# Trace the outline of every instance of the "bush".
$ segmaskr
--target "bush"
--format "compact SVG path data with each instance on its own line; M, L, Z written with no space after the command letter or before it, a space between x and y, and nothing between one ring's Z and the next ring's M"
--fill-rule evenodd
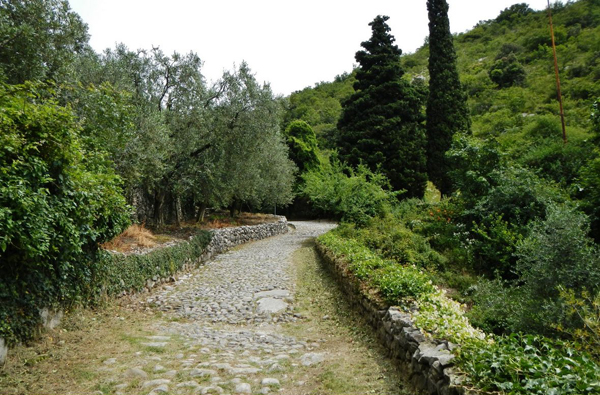
M324 165L319 169L306 172L302 176L304 183L300 191L307 197L316 209L340 219L345 222L350 222L363 227L371 218L383 215L390 210L391 204L396 201L397 192L390 192L387 180L383 175L371 172L367 167L360 165L355 171L337 161Z
M481 329L487 333L493 333L499 335L511 332L515 325L515 318L521 310L520 303L523 299L520 290L511 286L511 284L499 279L489 280L481 277L478 282L470 290L473 303L472 307L467 313L467 315L473 325Z
M92 277L99 244L108 240L120 232L128 223L129 211L121 194L120 181L101 156L94 152L84 152L79 142L78 125L71 112L55 102L47 88L38 84L8 86L0 84L0 322L8 323L0 328L0 336L11 342L30 339L39 321L38 308L64 306L86 301L88 288Z
M106 296L114 296L123 292L140 291L147 285L146 280L154 278L166 278L181 270L184 264L195 264L204 252L212 237L210 232L202 231L189 240L167 248L158 249L145 254L134 254L130 255L109 253L104 251L93 275L90 288L90 294L97 299Z
M568 344L533 335L510 334L510 336L498 337L491 343L480 343L465 347L461 351L459 362L461 368L467 375L467 382L483 391L498 391L511 394L597 394L600 389L600 368L587 354L575 352Z
M510 54L495 61L492 67L489 71L489 78L501 88L506 88L512 86L520 86L524 84L526 75L524 68L513 53Z
M445 258L431 248L426 238L411 230L404 224L405 218L389 214L384 217L371 219L364 228L357 231L353 236L357 238L366 246L386 259L390 259L402 265L414 265L420 268L440 268L445 262Z
M393 261L384 259L364 246L360 241L338 235L340 231L336 230L319 237L318 241L337 256L345 260L348 264L348 268L352 274L379 292L387 303L395 306L408 298L417 299L424 295L433 293L435 289L428 275L413 266L402 266ZM349 232L348 227L340 233Z
M572 290L568 290L561 286L559 287L560 295L566 306L566 315L568 320L572 320L576 322L581 322L581 327L564 327L561 325L556 325L559 332L568 334L583 350L593 355L596 359L596 361L600 361L600 291L594 296L585 290L577 294Z
M384 267L372 274L372 279L371 283L379 290L387 302L394 305L406 300L407 298L418 299L425 295L432 294L435 289L429 276L413 266L403 266L396 264L391 264Z
M587 216L566 205L553 205L548 208L546 218L533 221L529 226L529 235L517 245L516 256L518 257L517 268L527 302L515 330L530 330L540 333L550 333L554 325L559 324L563 327L580 327L582 323L567 318L565 308L560 299L559 286L579 293L586 289L594 294L600 290L600 262L598 246L588 237L589 223Z

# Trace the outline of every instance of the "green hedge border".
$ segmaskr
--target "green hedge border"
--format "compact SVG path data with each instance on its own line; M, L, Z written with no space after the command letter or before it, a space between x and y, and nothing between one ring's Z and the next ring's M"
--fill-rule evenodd
M183 269L188 265L199 265L202 256L213 237L213 233L208 231L202 231L187 241L181 242L172 246L157 249L147 253L126 255L121 253L110 253L105 251L101 254L100 263L93 279L95 297L114 296L126 293L140 292L148 285L148 281L154 282L172 276Z

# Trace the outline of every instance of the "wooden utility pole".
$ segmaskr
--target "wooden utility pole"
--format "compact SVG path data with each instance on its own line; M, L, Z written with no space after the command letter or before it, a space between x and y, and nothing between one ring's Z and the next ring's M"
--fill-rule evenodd
M548 0L548 12L551 35L554 62L555 74L556 78L557 96L559 103L561 120L563 136L563 140L564 144L567 144L567 139L565 121L563 105L561 90L557 57L555 41L551 9L550 4L550 0Z

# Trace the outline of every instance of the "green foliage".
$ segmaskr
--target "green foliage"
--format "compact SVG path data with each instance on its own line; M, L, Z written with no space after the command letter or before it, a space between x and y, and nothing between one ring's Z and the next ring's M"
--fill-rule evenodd
M590 215L592 234L597 242L600 240L600 151L596 148L593 158L581 169L579 182L580 192L580 197L582 198L584 211ZM595 144L597 145L600 140L600 100L596 100L592 106L591 117Z
M80 144L79 129L72 112L56 103L47 87L37 84L11 86L0 85L0 290L1 321L10 323L0 335L11 341L29 339L39 319L38 308L55 305L67 306L85 299L99 243L105 242L119 233L128 223L129 212L120 191L120 181L99 153L84 150Z
M503 88L517 85L518 86L523 85L525 81L525 70L513 53L496 60L489 72L489 78L501 88Z
M483 391L499 391L512 394L592 394L600 392L600 370L598 366L588 355L575 351L567 344L539 336L512 334L505 337L497 337L493 343L480 343L473 347L463 347L460 357L460 367L467 375L468 382Z
M386 259L390 259L402 265L413 265L421 269L436 269L442 266L445 262L445 258L431 248L426 238L408 228L406 223L407 221L406 216L396 215L390 213L380 218L372 218L364 227L356 229L350 234L341 231L344 235L360 240L362 244L366 246L379 255Z
M516 268L521 282L526 302L515 329L534 331L538 333L551 333L553 324L559 323L564 328L574 328L581 327L581 322L566 319L564 306L559 296L559 287L563 287L579 293L586 289L595 294L600 288L600 263L598 247L588 238L589 224L587 216L566 205L556 206L552 205L547 208L546 218L533 221L529 226L529 236L518 243L515 254L518 259Z
M319 146L330 149L334 148L336 126L342 111L342 103L354 92L353 85L355 81L354 73L350 74L345 73L336 77L334 81L330 82L322 82L315 85L293 93L289 97L283 123L285 127L295 120L302 120L308 123L313 129L317 137Z
M576 294L573 290L568 290L561 286L559 289L561 299L565 302L567 309L567 319L574 320L583 324L581 327L564 327L558 324L557 328L560 332L564 332L577 342L576 345L580 345L582 349L596 357L596 361L600 360L600 292L596 292L595 297L586 290Z
M592 223L592 233L596 241L600 240L600 152L596 152L596 158L590 161L581 171L581 175L580 182L581 190L580 194L583 201L583 208L590 216Z
M532 221L545 218L548 207L553 204L564 202L568 199L560 190L540 179L529 171L512 167L492 174L495 185L472 206L465 207L462 220L468 224L472 223L473 250L474 266L478 271L490 275L498 274L504 278L514 278L514 274L516 259L513 254L517 242L528 233L526 226Z
M500 169L503 165L498 143L492 139L483 141L460 134L455 136L451 149L447 151L446 157L451 166L452 170L449 175L456 190L460 192L461 198L468 202L467 204L471 205L475 203L478 199L487 194L496 183L494 172Z
M509 283L498 278L491 280L483 278L479 278L477 282L468 291L470 297L473 303L472 308L466 313L471 323L487 333L493 333L499 335L512 332L519 313L523 310L522 303L525 299L522 292L519 288L511 287Z
M334 216L345 222L350 222L361 226L366 224L370 218L382 216L389 211L392 203L396 200L397 192L390 192L387 179L381 174L372 172L366 167L361 165L355 170L344 165L334 159L332 163L324 163L321 168L309 171L301 175L304 183L301 187L301 193L306 196L315 208L325 214Z
M93 274L89 292L96 300L105 296L116 296L124 292L140 291L146 287L148 279L157 278L163 279L173 275L182 269L184 265L197 264L198 260L211 240L212 234L207 231L202 231L189 240L167 248L158 249L145 254L135 254L129 255L114 253L103 252Z
M421 113L422 95L408 82L402 78L404 73L400 60L401 51L394 43L395 39L390 33L390 29L386 22L389 18L385 16L378 16L369 24L372 29L371 39L360 44L364 49L356 53L356 59L359 64L354 85L355 93L343 103L343 111L338 123L338 144L340 158L352 166L363 164L367 166L373 171L381 171L385 174L394 190L406 190L406 197L423 197L427 179L425 172L425 134L422 126L423 118Z
M429 95L427 103L427 134L427 173L429 178L444 195L449 195L453 189L448 173L451 169L445 157L445 153L450 148L453 137L456 133L470 133L471 122L465 94L460 82L456 62L457 58L450 29L448 15L448 5L446 0L428 0L427 5L429 20Z
M326 247L338 257L342 257L348 264L348 268L357 278L366 282L380 292L387 303L392 304L400 303L408 298L419 299L425 295L433 293L434 288L428 275L413 266L406 266L400 265L393 261L383 259L377 254L372 252L359 241L338 236L335 231L319 237L318 241Z
M29 80L51 80L62 82L67 78L70 72L70 67L74 61L76 56L86 51L88 39L87 26L76 13L72 12L67 0L15 0L0 2L0 75L4 74L7 83L14 84L20 84Z
M286 129L287 143L290 150L289 154L291 159L299 169L301 173L316 168L320 165L320 160L318 154L318 146L316 136L313 130L308 123L300 120L297 120L290 123Z
M524 16L526 16L534 11L525 3L518 3L520 4L515 4L503 10L495 20L500 23L504 22L509 24L513 24Z

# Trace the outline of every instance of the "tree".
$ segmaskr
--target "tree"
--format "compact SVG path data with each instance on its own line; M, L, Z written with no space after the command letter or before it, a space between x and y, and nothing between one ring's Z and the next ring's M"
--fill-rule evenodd
M4 73L7 83L18 84L30 80L49 80L60 81L68 75L70 66L78 54L86 50L88 41L87 26L76 13L72 12L66 0L8 0L0 2L0 74Z
M448 15L448 5L446 0L428 0L427 5L429 17L429 71L430 77L429 88L429 96L427 106L427 169L429 178L445 196L452 192L452 187L449 175L451 169L445 155L452 143L454 133L470 133L470 119L465 94L461 86L456 64L456 55L450 30Z
M355 58L359 64L354 85L355 92L343 104L343 112L338 123L338 143L340 158L353 166L363 163L374 172L380 168L395 190L405 190L408 197L422 197L426 186L425 157L425 134L422 126L423 118L421 111L422 101L419 94L409 82L402 78L404 73L400 60L401 51L394 43L395 39L390 33L390 29L386 22L390 17L378 16L369 24L372 28L372 37L360 45L365 49L357 52Z
M10 341L28 339L33 333L17 332L28 328L33 330L34 326L29 324L39 322L39 309L56 305L67 306L88 297L89 285L97 263L95 259L99 244L109 240L121 232L128 223L129 211L121 194L120 181L111 168L106 166L101 153L85 150L80 141L78 124L70 109L60 106L45 86L29 83L25 85L0 85L0 192L0 323L0 336Z
M320 162L318 155L318 146L315 133L309 124L301 120L297 120L290 123L286 129L287 143L290 150L290 159L294 162L301 172L307 171L319 166Z
M221 206L229 205L233 212L239 211L243 204L256 208L272 207L276 205L283 206L289 204L293 197L292 190L296 168L294 164L288 157L288 149L281 134L279 122L282 108L274 96L270 86L266 84L261 85L257 82L248 65L244 61L235 71L224 73L222 82L224 89L214 109L215 113L210 128L218 133L214 148L220 150L220 171L222 175L214 191L220 194Z
M501 88L524 85L525 79L525 70L514 54L512 53L496 60L489 72L490 79Z

